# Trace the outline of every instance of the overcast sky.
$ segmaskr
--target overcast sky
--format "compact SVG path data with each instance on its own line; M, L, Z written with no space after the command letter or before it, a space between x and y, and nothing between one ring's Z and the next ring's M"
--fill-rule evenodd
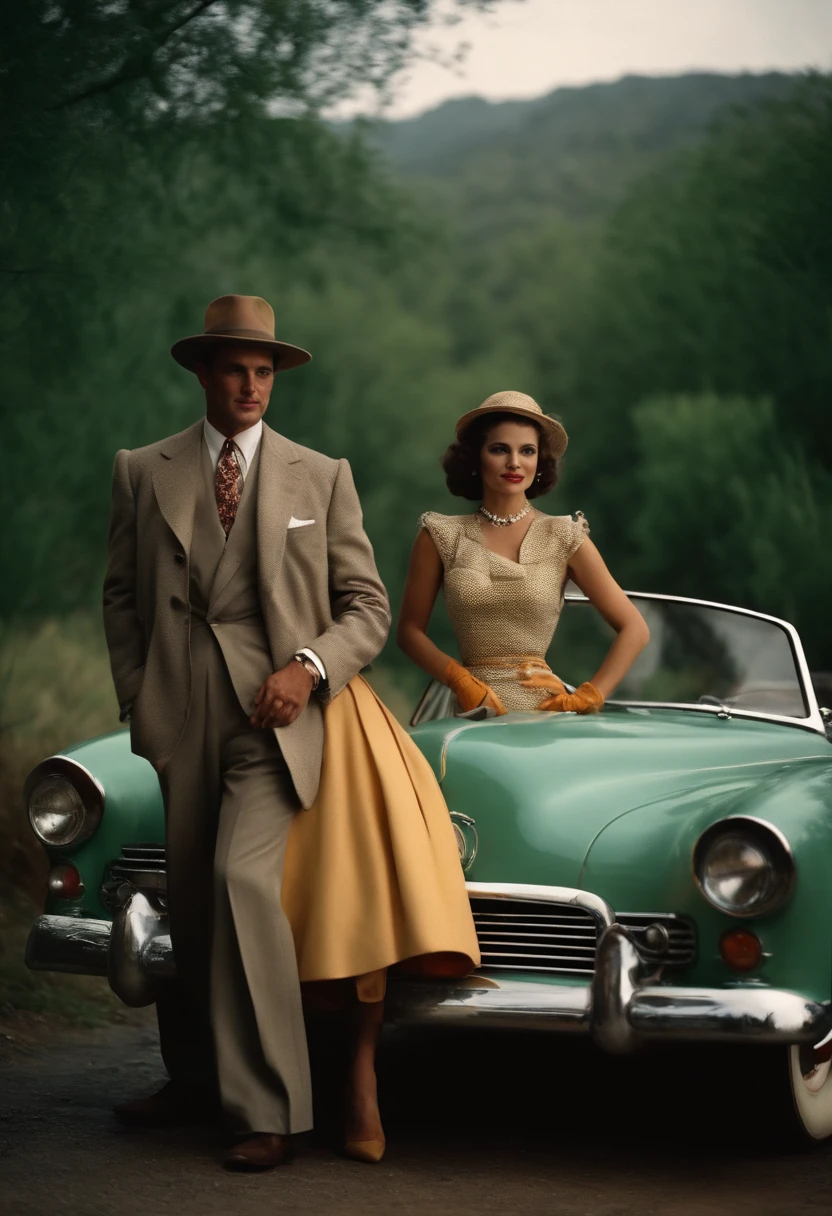
M453 72L426 61L417 61L399 83L390 117L407 117L454 96L477 94L493 99L538 96L558 86L615 79L626 73L662 75L702 69L730 72L817 67L832 71L832 0L520 0L503 0L488 17L472 13L452 28L434 28L422 37L422 46L434 45L449 59L460 42L471 43L464 65Z

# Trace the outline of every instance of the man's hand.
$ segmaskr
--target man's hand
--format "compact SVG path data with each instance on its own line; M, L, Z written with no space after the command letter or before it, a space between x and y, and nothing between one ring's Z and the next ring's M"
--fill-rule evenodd
M255 728L270 728L287 726L296 720L307 704L312 690L313 678L301 663L292 659L284 668L268 677L255 698L256 710L249 720Z

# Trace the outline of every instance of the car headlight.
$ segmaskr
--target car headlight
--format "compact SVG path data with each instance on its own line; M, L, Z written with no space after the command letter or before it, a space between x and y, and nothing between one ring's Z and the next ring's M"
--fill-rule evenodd
M458 812L451 812L450 817L452 822L453 830L463 871L467 872L475 859L478 847L478 837L474 820Z
M720 911L740 918L764 915L782 906L791 895L796 877L794 859L787 839L772 825L750 817L738 816L719 821L704 832L695 845L693 856L694 876L703 896Z
M76 847L91 837L100 824L104 806L104 790L86 768L69 758L58 756L42 762L29 775L24 786L24 798L31 827L43 844L55 849L67 849Z

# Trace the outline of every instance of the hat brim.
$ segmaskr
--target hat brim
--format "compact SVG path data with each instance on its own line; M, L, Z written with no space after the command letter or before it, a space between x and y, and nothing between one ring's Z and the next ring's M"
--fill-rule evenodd
M553 440L554 454L558 457L562 455L566 449L568 442L567 432L559 421L546 414L514 407L508 408L501 405L481 406L467 412L456 423L455 431L457 439L461 439L464 432L474 421L486 414L497 413L514 415L520 420L538 425L547 431Z
M199 334L179 340L171 347L171 355L180 365L190 371L195 372L199 364L204 362L206 348L219 345L248 345L271 350L275 355L275 373L286 371L309 362L312 357L308 351L292 344L273 339L263 339L245 336L228 334Z

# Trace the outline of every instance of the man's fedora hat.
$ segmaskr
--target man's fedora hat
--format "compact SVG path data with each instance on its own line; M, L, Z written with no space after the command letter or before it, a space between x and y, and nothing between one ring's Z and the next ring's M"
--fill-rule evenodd
M277 340L274 333L274 312L266 300L256 296L224 295L213 300L205 311L204 333L185 338L175 343L171 349L172 356L181 365L191 371L195 371L199 363L204 362L208 349L219 344L252 344L273 350L275 371L285 371L308 362L312 356L304 349L289 343Z
M551 437L555 456L560 457L567 447L568 439L565 429L558 420L544 413L539 404L530 396L520 392L507 390L495 393L489 397L477 407L467 412L456 422L456 435L458 440L462 439L464 431L477 419L485 415L495 413L510 413L525 421L531 421L544 428Z

